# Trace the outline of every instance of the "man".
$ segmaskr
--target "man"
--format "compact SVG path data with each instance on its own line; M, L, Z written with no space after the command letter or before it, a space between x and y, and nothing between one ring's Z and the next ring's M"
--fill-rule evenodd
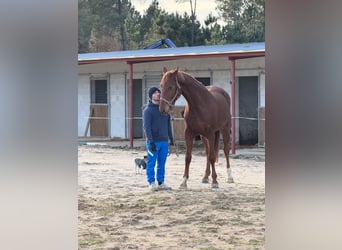
M165 173L165 165L168 153L168 140L170 140L170 144L173 145L173 138L171 126L171 122L170 115L164 115L159 112L160 90L156 87L151 87L148 92L149 98L150 99L147 106L143 112L143 125L146 137L146 146L148 157L147 165L146 170L147 180L149 184L149 188L153 191L160 189L172 189L164 183ZM156 168L156 177L155 174L155 166Z

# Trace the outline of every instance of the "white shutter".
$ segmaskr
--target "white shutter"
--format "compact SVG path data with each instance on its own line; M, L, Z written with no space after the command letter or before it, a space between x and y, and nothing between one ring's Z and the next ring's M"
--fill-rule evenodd
M145 75L144 78L145 85L145 89L143 90L144 96L143 101L144 99L144 103L148 103L149 98L148 96L148 92L149 88L154 87L158 87L159 89L160 80L161 82L162 75Z

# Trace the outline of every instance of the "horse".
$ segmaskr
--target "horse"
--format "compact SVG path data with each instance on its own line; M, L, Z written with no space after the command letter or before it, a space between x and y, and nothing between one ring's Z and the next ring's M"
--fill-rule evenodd
M200 135L204 145L207 158L205 174L202 180L203 183L209 183L210 169L210 165L212 172L212 188L218 188L217 175L215 168L215 163L218 158L220 135L222 135L224 146L223 150L226 158L226 166L228 177L228 183L234 183L230 166L229 158L231 121L230 102L230 96L223 88L216 86L205 86L190 74L180 70L178 68L168 71L164 66L162 78L160 82L161 95L159 105L159 111L162 113L171 113L176 101L182 94L187 102L184 112L186 153L185 158L185 166L183 178L180 188L187 188L187 181L189 177L189 168L192 156L193 141L196 136Z

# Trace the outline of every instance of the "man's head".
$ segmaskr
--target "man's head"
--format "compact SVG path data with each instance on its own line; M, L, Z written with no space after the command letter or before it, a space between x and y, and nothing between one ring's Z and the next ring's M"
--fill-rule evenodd
M150 99L150 100L155 101L159 101L159 94L157 98L156 94L159 93L160 95L161 91L156 87L151 87L149 90L148 94ZM152 96L155 94L155 97Z

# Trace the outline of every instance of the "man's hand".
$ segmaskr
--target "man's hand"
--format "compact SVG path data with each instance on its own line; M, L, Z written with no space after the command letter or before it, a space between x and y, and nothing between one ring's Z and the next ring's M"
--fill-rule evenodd
M156 147L156 146L154 142L150 142L150 150L153 152L157 150Z

